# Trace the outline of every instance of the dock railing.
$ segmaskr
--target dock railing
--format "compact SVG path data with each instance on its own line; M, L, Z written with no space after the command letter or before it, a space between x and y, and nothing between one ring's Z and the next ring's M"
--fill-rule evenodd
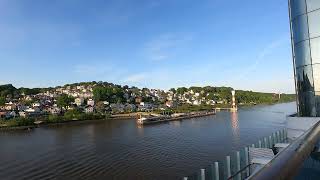
M320 137L320 121L319 121L302 135L295 140L288 146L279 153L266 165L257 172L252 175L247 179L253 179L253 180L257 179L261 180L268 179L293 179L305 160L309 157L313 150Z
M257 141L257 143L251 145L243 148L239 151L234 152L230 155L225 157L223 161L215 161L210 165L189 176L184 177L183 180L226 180L233 179L238 180L245 179L251 176L253 172L252 164L250 161L249 148L266 148L270 149L277 143L286 143L288 139L287 138L287 133L286 129L278 131L267 137L265 137Z

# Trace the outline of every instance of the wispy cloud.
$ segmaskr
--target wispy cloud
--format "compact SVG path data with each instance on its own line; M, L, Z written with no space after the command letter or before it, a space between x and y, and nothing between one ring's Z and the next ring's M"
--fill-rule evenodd
M252 75L252 73L256 71L257 69L261 68L261 63L266 61L267 58L272 55L275 51L281 47L286 45L287 42L288 44L288 38L287 36L283 36L279 38L272 41L263 48L262 48L260 52L258 52L256 56L252 58L254 60L249 63L251 64L244 65L246 66L242 68L238 68L237 70L232 69L225 73L226 74L238 74L237 76L233 76L227 80L231 82L242 80L242 81L245 80L251 79Z
M130 75L126 78L124 80L125 83L141 83L141 82L146 80L147 76L147 74L145 73L141 73L137 74Z
M155 61L159 61L168 59L173 56L178 48L182 48L186 43L192 40L192 36L188 35L180 35L171 33L167 33L159 36L146 43L144 49L144 53L145 57L151 60Z
M113 66L109 65L109 66L100 65L84 64L79 64L74 66L74 73L78 74L87 75L99 75L108 73L113 70Z

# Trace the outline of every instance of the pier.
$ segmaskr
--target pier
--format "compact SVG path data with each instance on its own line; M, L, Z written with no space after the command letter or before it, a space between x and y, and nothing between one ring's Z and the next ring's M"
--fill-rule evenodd
M151 117L146 117L148 118L142 117L140 115L140 118L136 120L138 125L143 125L159 123L173 121L181 120L185 119L189 119L199 117L209 116L217 114L216 113L215 109L214 111L206 112L196 112L185 114L178 114L176 115L174 114L170 116L171 115L163 115Z

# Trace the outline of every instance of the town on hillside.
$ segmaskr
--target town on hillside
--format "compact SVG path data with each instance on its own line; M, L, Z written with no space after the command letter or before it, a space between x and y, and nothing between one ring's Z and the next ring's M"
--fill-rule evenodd
M169 110L186 111L199 110L204 107L209 109L214 107L225 106L229 106L231 99L231 92L233 89L229 87L213 87L209 86L203 87L192 87L188 88L184 87L176 88L172 88L168 91L157 89L140 88L134 87L116 85L111 83L103 82L85 82L81 83L69 84L52 88L36 88L32 89L26 88L16 88L10 84L0 86L0 118L8 120L12 118L32 118L46 116L61 116L70 111L81 113L90 114L96 113L103 114L114 114L135 112L148 111L162 111ZM284 102L293 101L296 96L288 94L261 93L257 92L237 90L236 100L239 105L266 103Z

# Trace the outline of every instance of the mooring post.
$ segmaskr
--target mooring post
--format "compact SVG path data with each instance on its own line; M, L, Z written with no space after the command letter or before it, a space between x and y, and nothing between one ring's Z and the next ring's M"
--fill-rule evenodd
M188 177L184 177L183 180L188 180Z
M230 164L231 164L230 160L230 156L226 156L226 172L227 180L230 176L231 178L231 169Z
M280 140L280 135L278 130L276 133L277 140L277 144L278 143L282 142Z
M287 129L284 129L285 139L285 143L287 143L288 139L287 133Z
M268 144L267 139L268 138L264 137L264 148L268 148Z
M271 135L270 137L269 135L269 148L272 148L272 143L273 145L272 139Z
M215 169L215 176L211 176L216 178L215 179L215 180L219 180L219 163L217 162L214 163Z
M201 169L201 180L205 180L205 169Z
M247 166L249 165L249 151L247 147L245 147L245 166ZM250 176L250 172L248 166L246 169L247 178L248 177Z
M238 172L237 179L240 180L241 180L241 176L240 169L241 171L240 157L240 153L238 150L236 153L236 158L237 162L236 167L236 171Z
M252 148L255 148L255 144L252 144Z
M273 144L276 144L277 142L276 134L274 133L272 134L273 140Z
M262 143L260 139L258 142L258 148L262 148Z

